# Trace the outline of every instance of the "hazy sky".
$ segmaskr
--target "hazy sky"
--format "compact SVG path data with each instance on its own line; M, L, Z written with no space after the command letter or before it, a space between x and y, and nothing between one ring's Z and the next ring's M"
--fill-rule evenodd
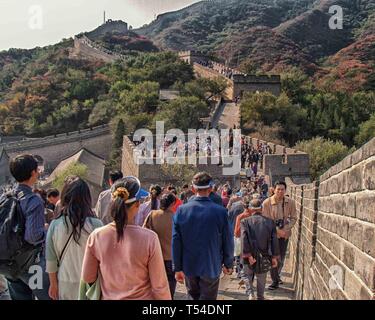
M36 46L42 46L59 42L61 39L71 37L83 31L90 31L95 28L103 22L103 12L105 9L107 18L115 20L123 20L127 22L135 28L152 21L156 15L164 12L177 10L200 0L0 0L0 51L12 48L32 48Z

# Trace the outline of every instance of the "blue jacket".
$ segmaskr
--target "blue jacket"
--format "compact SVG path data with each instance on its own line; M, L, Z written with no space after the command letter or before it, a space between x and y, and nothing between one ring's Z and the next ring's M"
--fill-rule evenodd
M231 234L227 211L224 207L218 205L212 201L207 197L196 197L185 204L180 206L177 210L173 220L172 249L173 262L175 267L175 272L182 271L189 277L195 276L211 278L219 278L223 264L228 268L233 267L233 259L234 247L233 238Z
M36 245L43 243L45 239L46 234L45 227L45 212L43 200L36 194L32 192L32 190L29 186L22 184L18 184L14 190L18 193L23 192L24 197L21 198L20 203L23 215L25 216L25 235L24 237L25 241L31 244Z

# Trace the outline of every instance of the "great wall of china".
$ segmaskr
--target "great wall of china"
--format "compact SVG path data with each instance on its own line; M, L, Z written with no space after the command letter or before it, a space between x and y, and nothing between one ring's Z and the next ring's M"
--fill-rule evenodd
M228 86L223 95L224 99L228 101L233 101L237 97L242 97L244 92L258 92L267 91L272 93L275 95L280 95L281 91L281 80L279 75L247 75L235 69L227 67L219 63L208 60L207 57L198 51L191 50L187 51L182 51L178 53L180 58L193 66L196 76L205 78L214 79L218 77L224 78L227 82ZM224 74L219 71L225 71L231 75L229 76ZM211 67L205 66L210 65Z
M290 179L286 179L290 187L289 194L296 201L299 220L292 236L289 255L293 268L292 273L296 299L309 299L324 300L328 299L341 300L351 299L358 300L375 298L375 178L375 138L365 145L325 172L317 181L307 184L294 184Z
M22 153L30 153L38 156L43 159L45 168L50 171L54 169L62 160L77 152L83 147L103 158L108 160L112 144L112 137L109 125L100 126L73 132L54 135L36 139L0 144L0 148L3 148L11 158Z
M90 40L87 36L83 35L74 37L74 48L70 52L70 58L86 58L97 59L102 60L109 63L119 60L126 60L127 56L119 54L115 52L109 50Z
M309 176L309 155L293 149L248 137L248 142L255 146L262 142L268 144L274 153L264 157L262 167L263 173L272 181L283 179L289 184L288 193L297 202L298 221L291 238L288 258L291 262L293 284L296 299L374 299L375 285L375 138L323 174L317 181L310 183ZM108 158L111 146L111 135L108 125L73 133L46 137L42 139L0 145L12 156L22 152L30 152L38 155L52 164L58 163L59 159L68 156L83 146L104 158ZM137 165L133 159L134 144L126 135L123 142L122 169L126 174L134 174L144 181L146 187L151 183L161 181L160 167L154 166L152 171L148 164ZM96 47L86 40L77 38L75 43L82 53L94 58L114 60L119 58ZM279 79L273 78L262 79L249 78L251 83L258 83L263 89L276 93L280 92ZM232 99L242 90L254 90L247 81L244 89L240 89L243 75L231 80L233 89L228 92L227 99ZM217 77L222 75L193 61L194 68L197 74L204 77ZM207 170L220 179L229 179L222 176L222 167L215 165L204 165L196 170ZM237 83L239 90L235 89Z

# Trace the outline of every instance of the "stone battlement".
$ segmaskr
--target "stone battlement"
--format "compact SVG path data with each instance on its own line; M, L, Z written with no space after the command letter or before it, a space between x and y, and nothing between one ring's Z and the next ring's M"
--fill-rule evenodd
M280 75L269 75L271 76L265 75L248 75L238 74L234 74L232 77L234 82L237 83L277 83L277 84L281 83L281 79Z
M281 80L280 75L251 75L245 74L236 69L231 68L219 63L211 61L201 52L193 50L189 50L185 51L178 52L179 58L192 65L193 65L196 75L199 77L209 78L214 79L218 77L222 77L228 81L228 87L224 94L224 99L234 101L236 97L242 97L247 92L262 92L266 91L278 96L281 94Z
M128 58L125 56L117 53L107 49L92 41L85 35L76 36L74 40L74 47L71 52L70 56L73 57L80 56L84 56L89 57L107 62L113 62L117 60L125 60Z
M257 149L262 145L268 146L272 153L273 154L266 154L263 158L262 169L265 175L267 175L271 184L272 184L278 180L285 181L288 177L293 179L295 181L310 182L309 161L309 154L287 147L251 137L246 137L247 143Z
M296 202L298 219L290 240L290 256L292 260L294 285L297 299L313 300L348 300L374 299L375 279L375 216L374 212L375 194L375 138L321 175L318 181L308 184L297 185L287 178L289 194Z

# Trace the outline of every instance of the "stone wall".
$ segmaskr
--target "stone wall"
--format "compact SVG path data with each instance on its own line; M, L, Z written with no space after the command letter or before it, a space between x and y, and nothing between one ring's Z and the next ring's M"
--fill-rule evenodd
M265 155L260 169L266 176L268 182L272 184L278 180L285 180L287 177L292 178L292 181L300 183L310 182L309 163L309 158L308 154L296 150L257 139L246 137L249 143L257 148L260 144L268 144L273 152L277 154ZM152 164L143 164L137 165L133 158L134 145L128 137L124 137L123 151L122 156L122 170L127 173L128 172L135 175L148 185L156 183L166 183L168 182L181 184L186 182L177 180L179 179L165 181L160 165L155 162ZM225 182L229 180L234 186L239 185L239 175L232 175L228 176L223 174L223 166L208 163L207 165L197 165L195 171L207 171L219 182Z
M72 52L71 57L76 57L74 56L89 58L98 60L102 60L105 62L114 62L117 58L113 56L89 45L84 40L79 38L75 38L74 41L74 48Z
M122 154L122 170L125 175L133 175L139 178L145 188L147 188L153 184L164 184L171 183L181 185L189 181L183 181L177 177L174 179L167 178L163 172L160 164L156 164L156 160L153 160L153 164L137 164L133 156L135 147L132 141L126 136L124 136ZM210 163L210 159L207 159L208 164L197 164L194 169L194 172L206 171L212 175L216 183L224 183L230 181L234 186L239 186L239 179L238 175L233 176L223 175L223 167L224 166Z
M295 179L307 179L304 181L308 182L310 177L309 166L309 154L274 154L270 155L266 154L263 158L263 163L262 167L264 174L268 175L272 184L279 180L284 181L288 177Z
M299 219L293 233L290 244L290 255L293 261L294 268L293 273L297 299L374 299L375 279L375 138L364 146L330 169L320 177L319 182L302 185L294 185L288 178L290 196L296 201Z
M109 62L109 63L113 62L117 60L127 60L128 58L127 56L111 51L90 40L89 38L83 35L84 36L76 37L74 39L74 48L71 49L70 53L70 57L73 58L79 57L80 58L87 58L99 60L103 60L105 62Z
M223 98L230 101L233 100L234 95L233 92L233 81L225 77L212 69L203 66L197 63L193 63L195 74L199 77L211 79L215 79L219 77L226 79L228 86L224 93L223 94Z
M276 75L272 76L263 75L259 76L239 74L234 74L232 78L228 78L213 69L203 66L195 61L203 60L205 59L197 54L199 53L191 53L188 51L179 53L180 58L189 63L193 64L195 72L198 77L202 77L212 79L219 77L221 77L227 80L228 86L224 94L224 99L227 100L233 101L235 97L242 96L246 92L251 92L251 93L268 91L277 96L281 94L281 83L280 76Z
M234 91L234 96L242 96L244 92L262 92L266 91L278 96L281 94L281 81L280 76L275 75L273 76L262 76L246 75L248 76L240 75L233 75Z
M264 155L261 168L264 174L268 176L267 180L272 184L278 180L284 181L288 177L294 181L298 181L298 183L303 183L310 182L309 161L309 155L301 151L255 138L247 137L246 138L247 143L257 149L258 148L263 145L267 145L273 154Z
M109 126L102 126L92 130L88 129L83 130L66 134L61 134L54 136L50 136L32 141L24 141L17 143L9 143L4 147L10 157L12 158L19 154L28 153L40 156L44 161L44 165L47 171L52 171L64 159L84 148L105 159L105 160L109 160L112 144L112 137Z
M134 152L134 145L132 141L127 137L129 136L124 136L123 138L122 159L122 169L121 169L124 175L124 176L131 175L138 177L139 177L139 167L135 161L133 156Z
M198 63L202 61L208 61L208 58L202 53L198 51L191 50L189 51L182 51L178 53L180 59L181 59L187 63L193 65L194 63Z

